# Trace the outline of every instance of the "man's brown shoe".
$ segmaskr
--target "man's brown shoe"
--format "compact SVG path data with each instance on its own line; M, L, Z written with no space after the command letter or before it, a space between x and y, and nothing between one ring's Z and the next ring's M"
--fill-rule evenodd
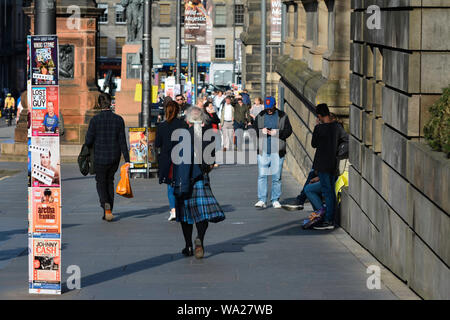
M114 217L112 213L111 207L108 202L107 204L106 202L105 207L105 220L109 222L113 221Z

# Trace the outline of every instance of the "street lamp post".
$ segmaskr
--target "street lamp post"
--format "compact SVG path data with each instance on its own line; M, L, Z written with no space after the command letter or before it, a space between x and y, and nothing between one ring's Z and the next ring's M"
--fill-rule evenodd
M176 0L176 7L177 5L176 12L176 84L180 85L180 94L181 92L181 0Z
M141 77L142 83L142 90L141 121L141 126L147 128L149 127L150 106L151 102L151 96L152 62L151 37L151 0L144 0L144 9L143 32L142 44L143 52L143 61Z

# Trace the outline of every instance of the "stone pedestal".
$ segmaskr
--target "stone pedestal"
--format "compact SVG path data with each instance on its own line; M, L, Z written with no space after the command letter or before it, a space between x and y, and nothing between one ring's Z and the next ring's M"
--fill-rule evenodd
M131 60L132 54L138 53L141 47L141 43L131 43L123 46L122 51L122 66L121 72L122 76L121 87L121 91L116 93L115 112L124 118L126 126L139 126L139 114L141 111L141 102L137 102L134 100L135 96L136 85L141 82L141 78L129 78L130 74L127 69L127 55Z

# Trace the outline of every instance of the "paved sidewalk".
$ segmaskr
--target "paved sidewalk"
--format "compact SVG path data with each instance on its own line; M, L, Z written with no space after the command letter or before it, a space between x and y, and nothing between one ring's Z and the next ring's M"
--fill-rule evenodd
M62 166L63 219L63 243L62 260L63 282L67 279L66 268L71 265L80 266L82 275L81 290L65 291L60 297L32 296L27 293L28 268L26 227L27 223L27 202L25 163L0 163L0 169L12 170L19 168L22 172L0 182L0 299L174 299L398 299L383 283L381 290L367 290L366 267L339 238L348 237L341 229L324 232L300 229L300 220L311 212L309 205L303 212L269 208L260 211L252 206L256 201L256 166L222 166L212 172L213 191L226 212L227 219L219 224L210 224L205 239L205 259L185 258L181 253L184 243L180 225L167 220L169 210L165 185L159 185L156 179L131 181L135 199L116 198L116 221L110 224L102 220L95 187L95 180L93 176L82 177L75 164L67 164ZM283 178L283 199L292 198L298 193L298 186L290 174L285 172Z

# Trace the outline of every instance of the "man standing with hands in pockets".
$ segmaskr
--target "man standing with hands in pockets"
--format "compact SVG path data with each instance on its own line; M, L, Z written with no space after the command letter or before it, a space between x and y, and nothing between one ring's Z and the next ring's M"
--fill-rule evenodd
M112 112L111 107L111 98L109 94L101 93L98 99L98 102L101 112L92 118L86 135L85 144L90 148L94 145L94 167L96 175L96 185L101 207L104 211L103 219L111 222L114 218L112 214L114 200L114 176L119 166L121 155L122 154L126 163L130 163L129 153L125 133L125 124L122 117Z

